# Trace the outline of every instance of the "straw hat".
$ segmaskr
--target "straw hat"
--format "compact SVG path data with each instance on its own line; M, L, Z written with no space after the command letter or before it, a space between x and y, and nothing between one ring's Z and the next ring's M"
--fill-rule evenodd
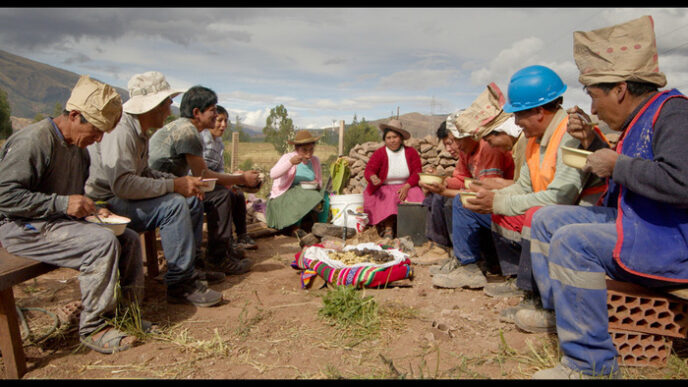
M300 130L297 131L293 140L288 140L287 143L294 145L299 145L317 142L322 136L313 137L311 133L307 130Z
M110 132L115 126L122 114L122 104L120 95L111 86L92 79L87 75L82 75L72 90L71 95L64 108L69 111L75 110L80 112L83 117L91 124L103 132Z
M157 106L168 97L173 98L185 91L172 89L162 73L155 71L150 71L142 74L136 74L128 81L129 99L123 104L123 110L130 114L142 114L151 110Z
M408 139L411 137L409 132L403 129L401 121L396 119L391 119L388 123L384 124L384 123L379 125L379 129L384 132L385 129L389 129L394 131L401 135L404 140Z

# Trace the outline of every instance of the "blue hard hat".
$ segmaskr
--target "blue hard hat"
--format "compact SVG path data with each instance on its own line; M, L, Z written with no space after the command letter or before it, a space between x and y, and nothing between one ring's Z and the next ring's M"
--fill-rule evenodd
M543 105L554 100L560 96L566 91L567 87L559 76L554 71L547 67L539 65L534 65L523 68L512 75L508 88L508 100L503 107L504 112L511 113L529 109Z

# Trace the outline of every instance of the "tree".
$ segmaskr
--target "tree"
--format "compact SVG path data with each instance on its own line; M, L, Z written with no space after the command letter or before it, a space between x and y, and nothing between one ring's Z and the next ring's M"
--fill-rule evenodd
M374 126L369 123L363 118L359 123L350 125L346 130L344 134L344 147L343 151L346 156L354 146L361 143L372 141L376 142L381 141L381 135L379 130Z
M288 152L289 148L287 141L293 139L295 128L293 124L292 119L288 118L288 113L286 108L281 104L271 110L269 115L266 120L266 124L262 131L266 135L265 142L272 143L277 152L282 155Z
M38 122L44 119L45 118L42 113L38 112L40 113L37 113L34 117L34 122Z
M165 119L164 124L165 125L179 118L173 114L171 114ZM159 129L161 128L156 128Z
M10 117L11 115L11 110L7 94L4 90L0 89L0 139L5 139L9 137L12 133L12 126Z

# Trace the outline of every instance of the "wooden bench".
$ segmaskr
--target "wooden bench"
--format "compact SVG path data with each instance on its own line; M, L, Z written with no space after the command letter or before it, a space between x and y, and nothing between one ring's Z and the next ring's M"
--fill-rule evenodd
M0 349L8 378L21 378L26 372L26 359L24 354L12 286L54 270L59 267L9 254L6 249L0 247Z
M26 359L24 354L15 301L12 287L20 283L59 268L60 267L11 254L5 249L0 246L0 349L8 378L21 378L26 372ZM140 235L143 253L147 269L146 275L150 278L155 278L160 273L157 261L157 251L155 230L145 232Z

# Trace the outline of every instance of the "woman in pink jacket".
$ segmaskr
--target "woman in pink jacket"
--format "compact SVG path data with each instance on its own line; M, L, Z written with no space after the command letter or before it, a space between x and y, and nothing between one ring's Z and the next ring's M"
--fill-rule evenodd
M288 233L298 232L299 227L304 230L298 234L304 235L309 232L320 210L315 208L323 201L321 166L319 159L313 154L315 145L320 136L314 137L306 130L300 130L295 135L294 139L287 142L295 146L294 151L284 154L273 167L270 171L270 176L273 180L270 196L266 205L266 221L268 226L280 230L291 226Z
M391 120L390 122L379 126L383 133L384 146L378 149L372 154L366 167L364 175L368 185L363 193L364 205L364 210L369 216L370 224L376 225L384 238L393 238L398 204L405 201L412 202L422 202L424 198L422 190L418 187L419 175L421 171L421 160L417 151L412 147L405 147L403 141L410 138L409 132L403 129L400 120Z

